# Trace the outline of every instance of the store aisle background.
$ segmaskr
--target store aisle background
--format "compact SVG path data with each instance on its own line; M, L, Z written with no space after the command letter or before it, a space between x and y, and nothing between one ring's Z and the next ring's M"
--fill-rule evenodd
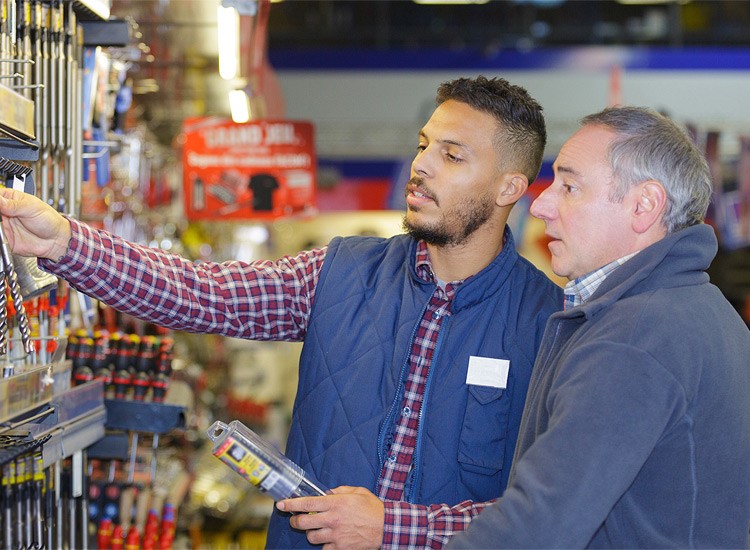
M712 277L750 322L750 209L747 138L750 124L750 1L497 0L467 5L422 5L411 1L287 0L272 3L257 74L249 60L260 52L245 46L242 75L229 81L218 76L217 0L113 0L111 15L131 22L131 44L110 51L127 69L126 82L133 96L123 118L124 141L147 150L154 174L149 197L117 181L129 169L127 150L113 153L113 181L101 186L90 182L83 195L91 201L82 216L130 236L202 260L271 258L324 244L338 234L390 235L400 231L404 186L418 131L432 110L436 85L450 78L480 74L503 77L524 86L544 105L550 139L541 176L512 220L523 254L548 271L547 253L541 225L526 214L529 202L551 178L550 163L580 117L616 102L651 106L690 126L699 142L711 153L718 193L711 220L722 238L722 252L712 268ZM205 430L214 419L240 419L282 447L296 381L297 344L252 342L176 334L179 377L196 392L185 437L194 449L189 458L193 481L181 516L183 541L220 547L238 543L241 548L260 546L271 503L225 468L203 447ZM275 117L312 122L316 130L318 215L303 219L187 222L183 210L181 150L186 117L230 117L228 92L239 89L263 98ZM263 31L244 18L245 41L250 45ZM241 10L253 9L253 0L225 0Z

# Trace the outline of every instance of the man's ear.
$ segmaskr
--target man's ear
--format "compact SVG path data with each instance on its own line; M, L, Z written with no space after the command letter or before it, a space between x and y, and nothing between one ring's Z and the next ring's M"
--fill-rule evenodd
M636 187L634 196L635 202L633 211L632 224L633 230L637 233L645 233L656 225L660 225L666 210L667 200L667 194L662 184L656 180L649 180L642 183Z
M504 174L496 201L499 206L506 206L511 205L518 201L524 194L528 188L528 180L525 175L518 173Z

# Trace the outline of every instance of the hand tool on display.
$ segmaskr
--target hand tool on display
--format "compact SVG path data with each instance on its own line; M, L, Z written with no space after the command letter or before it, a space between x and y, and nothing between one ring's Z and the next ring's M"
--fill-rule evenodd
M15 508L15 534L14 536L16 544L20 546L23 544L24 536L24 529L23 525L24 521L23 500L24 500L23 489L23 485L22 481L24 476L22 461L20 463L17 459L13 461L15 471L13 485Z
M97 544L100 549L110 548L114 526L111 518L106 517L101 519L97 530Z
M84 55L83 32L81 25L76 25L73 40L73 84L73 93L71 137L71 146L73 161L72 177L68 184L68 214L74 217L80 217L82 188L84 176L83 171L83 134L82 130L83 104L83 59Z
M6 51L8 55L9 61L14 61L17 57L17 43L16 45L17 33L16 11L15 9L14 0L6 0L6 7L7 25L6 30L8 37L8 47ZM14 72L15 65L11 63L8 67L8 73L11 77L15 77Z
M28 0L16 0L17 38L17 54L18 60L16 72L20 74L23 85L21 87L23 96L31 99L31 63L33 63L31 55L30 21L31 19L30 6Z
M111 518L114 524L119 524L119 506L122 487L116 479L119 463L117 460L110 460L108 476L103 488L102 513L104 517Z
M42 548L44 543L43 508L43 499L45 475L43 463L43 456L41 451L36 451L32 460L32 492L33 508L34 526L33 547L38 548Z
M59 209L59 188L58 183L61 177L61 151L62 143L59 139L59 132L61 125L61 119L64 102L64 97L61 101L61 96L64 92L63 75L61 69L64 62L62 58L64 54L61 39L62 29L60 0L52 0L49 7L50 19L50 68L49 73L50 77L49 86L49 133L52 181L50 182L52 194L48 203L55 208Z
M163 338L160 345L158 363L157 361L156 373L151 382L152 390L152 401L159 403L163 402L167 391L172 371L173 351L174 341L170 338Z
M54 463L53 491L54 490L53 510L54 516L54 545L50 544L48 548L63 548L64 530L64 505L63 507L64 497L62 484L64 479L63 470L63 462L59 460Z
M2 220L0 217L0 253L3 263L3 274L2 276L6 278L16 312L16 319L21 337L24 351L28 356L34 352L34 346L30 336L30 332L29 321L23 304L23 300L12 260L11 255L6 237L2 228Z
M54 490L54 466L44 470L44 495L45 517L45 539L46 545L43 547L50 549L55 548L54 543L54 507L55 503Z
M54 88L54 83L51 78L50 69L51 48L50 35L50 8L40 0L38 4L40 49L37 53L37 64L41 66L39 78L41 86L36 89L39 93L37 100L40 104L40 131L37 137L40 144L40 157L39 161L40 171L39 179L40 197L44 202L50 203L50 163L51 159L50 118L50 111L51 95Z
M46 76L47 64L45 60L45 49L44 42L46 38L43 31L43 14L41 0L29 0L29 6L30 26L29 30L31 49L31 58L35 61L31 72L32 80L32 97L34 104L34 118L35 136L39 144L40 152L39 159L35 162L36 167L37 183L40 197L43 201L47 202L47 189L48 175L45 157L46 134L45 130L46 114Z
M135 369L132 380L133 392L133 399L139 401L144 400L151 383L152 378L155 372L159 347L159 343L156 337L147 335L142 338L136 359L135 365Z
M68 2L65 7L63 36L65 65L64 70L66 76L65 80L63 121L60 134L64 157L64 176L59 183L59 191L60 199L58 205L58 210L73 215L73 211L75 198L71 196L70 190L74 188L74 179L76 175L75 164L80 161L74 154L74 144L73 135L75 126L74 122L75 102L75 81L78 77L76 51L77 38L76 34L77 24L72 2Z
M124 542L125 536L123 527L119 524L114 526L110 540L110 544L109 548L112 550L122 550L124 547Z
M4 548L13 548L13 484L15 480L15 469L11 461L4 465L2 469L3 503L4 503L3 510L4 519L3 532Z
M91 367L93 372L94 378L102 380L106 391L112 383L113 372L112 359L112 353L110 349L110 336L107 330L97 330L94 335L94 345L91 363Z
M31 549L34 535L33 512L34 499L33 486L33 453L27 453L24 458L25 464L23 486L24 484L24 508L25 518L24 522L25 530L25 547Z
M6 59L7 55L6 34L7 36L7 0L0 0L0 59ZM0 76L5 76L6 72L5 64L0 61Z
M73 374L75 385L81 385L94 379L94 373L91 366L91 362L93 355L94 342L92 338L88 336L78 338L78 351L77 356L73 364Z
M39 332L36 344L37 352L40 364L48 364L49 360L48 349L48 343L50 339L50 334L49 327L50 323L49 316L49 302L47 294L40 296L37 300L37 309Z
M0 355L8 355L8 336L9 332L8 319L8 302L7 287L5 278L3 275L0 279ZM9 372L4 371L3 376L6 377L13 375L13 366L9 365ZM0 271L5 272L4 263L0 254Z
M10 59L10 36L8 32L9 21L8 18L8 0L1 0L2 4L0 6L1 10L0 15L0 61L0 77L4 77L9 74L8 66L5 60Z
M130 398L130 394L132 375L132 371L139 342L137 335L126 335L121 336L118 346L115 369L113 376L113 383L115 387L115 399L125 399Z
M87 534L88 528L88 512L86 479L87 471L87 458L85 450L78 450L72 454L71 458L70 499L68 505L69 512L68 523L70 548L75 548L81 550L87 550L88 546Z
M138 492L135 508L135 519L126 537L126 547L133 546L136 548L142 548L145 532L146 524L152 492L149 487L142 487Z
M115 529L115 533L112 538L113 546L115 543L116 534L122 541L123 547L132 523L133 510L136 494L136 487L131 484L128 486L123 488L121 494L119 515L120 517L120 523Z

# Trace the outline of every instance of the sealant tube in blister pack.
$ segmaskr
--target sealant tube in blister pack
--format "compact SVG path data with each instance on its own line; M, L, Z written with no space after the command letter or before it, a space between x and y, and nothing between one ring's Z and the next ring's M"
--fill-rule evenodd
M238 420L233 420L228 425L220 421L214 422L206 432L213 445L213 454L223 462L263 492L267 493L276 500L304 496L322 496L328 493L328 489L309 478L301 467L286 457L277 449Z

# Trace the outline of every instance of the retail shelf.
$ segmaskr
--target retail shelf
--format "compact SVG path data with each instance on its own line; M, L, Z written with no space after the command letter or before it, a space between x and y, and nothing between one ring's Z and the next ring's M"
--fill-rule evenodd
M104 426L106 415L104 408L78 418L64 427L55 428L50 435L50 439L43 444L42 451L44 468L59 460L70 456L77 451L85 449L103 437L105 433Z
M27 435L4 435L0 436L0 466L3 466L19 456L37 448L46 442L49 438L49 436L39 439L34 439Z
M185 414L184 407L168 404L143 401L138 401L111 399L106 399L105 404L108 413L106 427L115 430L131 431L144 433L163 434L175 429L185 427Z
M26 421L21 417L13 427L4 432L4 436L18 438L19 449L24 450L41 441L43 462L45 467L57 461L70 456L77 451L85 449L103 437L105 432L106 411L103 400L103 381L96 380L52 396L48 403L42 406L32 415L27 415Z
M92 445L88 450L88 455L93 458L105 459L126 460L130 453L130 433L162 434L185 426L184 407L168 404L150 402L110 399L104 401L107 411L106 432L104 437Z
M68 359L57 363L35 367L23 367L24 371L9 377L0 379L0 427L30 411L38 408L48 403L53 397L68 390L70 386L70 375L71 363Z
M83 28L83 40L84 46L121 47L127 46L130 40L130 29L126 20L112 19L107 21L82 21L81 24Z
M14 139L6 138L0 138L0 156L8 160L32 162L39 160L39 145L38 141L32 141L24 143Z
M87 449L88 457L106 460L119 460L124 461L128 459L130 448L130 439L128 434L123 432L115 432L105 433L104 437L93 444Z

